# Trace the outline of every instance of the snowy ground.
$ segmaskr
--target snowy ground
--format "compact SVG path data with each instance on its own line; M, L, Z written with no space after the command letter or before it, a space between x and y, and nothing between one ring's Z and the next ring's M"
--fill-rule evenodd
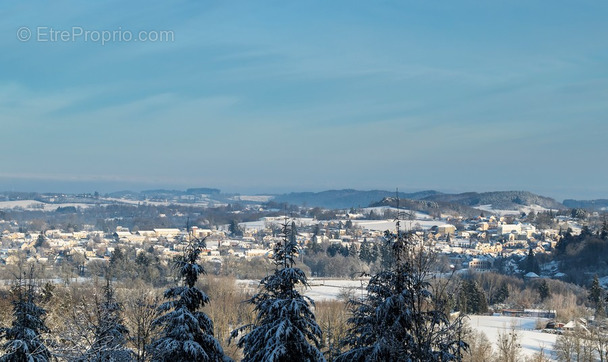
M368 230L376 231L395 230L395 220L353 220L353 224L361 227ZM429 229L434 226L439 226L446 225L446 223L442 221L436 220L401 220L400 224L402 229L407 230L413 228L418 224L423 229Z
M497 214L501 216L512 215L518 215L522 212L525 212L527 214L533 211L536 213L548 211L550 210L538 205L521 206L516 210L509 210L493 209L492 205L481 205L479 206L474 206L473 208L484 211Z
M275 196L267 195L240 195L232 197L233 200L238 201L244 201L257 202L264 203L269 201L273 199L274 197Z
M273 221L269 221L265 219L264 220L260 220L248 222L239 223L239 226L242 226L248 229L253 229L260 230L266 228L268 224L273 224L280 225L283 223L284 219L278 219ZM289 218L289 222L295 221L297 226L304 226L314 224L319 222L311 218Z
M519 336L523 354L527 356L531 356L538 352L543 348L545 355L550 358L553 358L552 352L557 336L556 334L543 333L539 330L535 329L538 323L545 325L548 320L535 318L498 316L467 316L469 324L474 330L482 331L494 345L495 350L499 332L506 333L511 331L512 326L514 326ZM311 288L304 293L315 301L330 300L335 300L339 299L340 295L348 291L351 293L364 295L365 291L362 287L366 285L359 280L330 279L311 279Z
M344 293L364 293L364 289L366 285L366 281L357 280L341 279L311 279L309 281L311 288L305 291L305 294L316 301L329 300L335 300L339 299L340 295Z
M475 330L482 331L494 345L494 349L496 349L496 343L499 333L509 333L513 325L519 336L523 353L527 356L531 356L543 349L546 357L553 358L553 348L556 341L557 335L548 333L543 333L539 330L534 330L539 320L544 325L549 320L536 318L495 316L469 316L469 324Z
M0 201L0 209L6 210L7 209L12 209L17 207L29 210L53 211L60 207L67 207L71 206L76 207L85 208L93 206L92 204L76 203L50 204L44 203L34 200L19 200L15 201Z
M368 207L361 210L365 213L369 213L372 211L379 215L383 215L386 210L390 210L394 212L398 212L403 215L413 212L410 210L400 208L398 209L394 207L384 206L379 207ZM415 216L417 220L431 220L432 218L426 213L415 211Z

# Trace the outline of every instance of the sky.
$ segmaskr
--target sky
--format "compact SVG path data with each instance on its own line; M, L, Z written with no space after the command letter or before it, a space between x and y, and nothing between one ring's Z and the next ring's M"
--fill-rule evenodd
M215 187L227 192L266 193L336 189L439 190L444 192L526 190L561 199L608 198L608 141L608 2L602 1L272 1L9 1L0 2L0 189L10 191L108 192L125 189Z

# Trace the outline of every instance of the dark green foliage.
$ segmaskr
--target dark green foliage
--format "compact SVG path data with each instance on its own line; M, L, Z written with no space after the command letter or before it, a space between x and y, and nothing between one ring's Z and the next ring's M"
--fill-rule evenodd
M554 255L557 260L560 261L560 270L569 276L569 280L583 286L588 283L585 273L590 272L602 274L608 274L608 268L605 263L608 258L608 240L601 239L601 232L597 233L591 231L588 227L584 227L579 235L573 235L570 229L561 233L561 238L557 243Z
M51 354L45 344L41 334L49 331L45 324L44 318L46 314L45 310L36 304L37 299L38 299L33 278L33 266L27 275L20 276L13 290L15 298L12 302L13 306L13 317L12 328L0 328L0 337L5 341L0 348L4 351L4 355L0 357L0 361L13 362L45 362L50 360Z
M502 303L509 297L509 293L508 284L505 282L503 282L494 295L492 301L492 303Z
M238 226L238 221L233 219L233 220L230 221L229 228L230 235L234 237L238 237L243 235L243 231L239 225Z
M232 338L237 338L240 333L248 332L238 340L238 346L243 348L244 357L243 361L324 361L324 357L319 350L321 335L321 330L317 323L310 307L315 305L311 299L300 294L297 288L298 284L304 287L308 286L307 277L301 269L294 267L298 247L289 236L292 232L287 221L283 226L283 241L275 245L273 258L275 263L275 272L261 280L260 286L263 290L247 301L255 306L256 319L253 324L243 326L232 332Z
M602 301L603 297L603 289L600 285L598 275L596 274L593 279L589 292L588 300L592 303L593 307L595 307Z
M367 264L375 263L379 257L379 253L377 245L375 243L371 243L365 238L361 245L359 252L359 258Z
M540 267L532 248L531 249L530 247L529 252L524 262L523 269L526 273L531 272L538 274L536 275L540 274Z
M412 235L401 233L397 223L397 234L385 233L387 244L393 255L393 262L390 267L372 276L367 287L367 296L363 299L354 299L349 301L353 316L348 320L351 327L342 345L350 349L338 357L338 361L454 361L462 359L461 352L468 347L459 337L461 330L460 320L450 321L445 311L447 300L443 298L443 288L434 294L430 282L431 274L429 269L434 256L427 251L417 249Z
M541 301L541 302L546 300L550 295L550 290L548 286L547 281L544 279L542 279L538 285L538 287L537 287Z
M126 362L135 360L133 352L126 347L129 330L124 325L120 313L122 309L120 304L116 300L114 296L114 290L111 283L109 272L106 273L106 284L103 289L104 299L97 304L97 323L93 326L94 330L94 340L91 346L86 352L81 361L122 361Z
M36 242L34 246L35 248L48 247L49 247L49 244L46 238L42 232L38 235Z
M482 314L487 312L488 307L485 295L479 286L477 282L469 279L466 279L462 281L457 301L457 309L468 314Z
M379 258L381 262L381 265L383 269L389 269L393 266L395 262L394 253L390 244L384 243L379 247Z
M183 256L177 259L174 265L178 272L182 285L165 290L164 297L169 300L158 307L158 311L164 314L154 321L154 325L162 329L160 337L152 342L155 361L169 361L173 362L184 361L219 361L226 360L223 350L219 343L214 337L212 320L199 309L209 303L209 298L203 291L195 286L200 275L205 273L204 268L197 262L201 251L205 246L204 240L192 239L188 243Z
M586 210L579 208L575 208L571 210L571 217L574 218L581 220L583 220L587 218L588 217L588 213Z
M595 274L592 283L589 289L588 299L592 306L596 311L596 316L604 317L606 315L605 294L604 290L600 284L599 279L597 274Z
M316 238L313 238L308 248L308 252L307 253L317 254L320 253L324 251L323 247L316 241Z
M608 222L605 218L602 223L602 225L600 233L600 238L605 241L608 240Z

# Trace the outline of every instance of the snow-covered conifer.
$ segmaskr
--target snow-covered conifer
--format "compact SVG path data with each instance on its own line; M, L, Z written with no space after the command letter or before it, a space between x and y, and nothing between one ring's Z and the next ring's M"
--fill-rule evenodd
M28 274L20 275L14 288L15 298L12 302L14 319L10 328L0 328L0 336L6 341L0 346L4 353L0 358L0 361L10 361L45 362L50 360L51 356L50 352L44 343L41 334L49 331L45 324L44 318L46 314L45 310L36 304L37 296L34 281L34 269L32 266Z
M155 320L154 324L162 329L160 337L152 342L154 361L169 361L173 362L190 361L227 361L231 360L225 356L222 348L218 341L214 338L213 323L209 317L198 309L209 303L209 297L200 289L195 286L199 276L205 273L204 268L197 262L200 254L205 245L204 241L192 237L188 242L183 256L177 259L174 265L177 270L181 285L166 290L164 296L168 301L160 305L157 310L164 314Z
M311 308L314 304L313 300L301 294L297 289L298 285L308 287L307 277L301 269L294 267L298 247L289 224L286 219L282 231L283 237L282 242L277 243L274 248L273 255L275 266L274 273L262 279L260 285L262 290L246 302L255 305L256 319L253 324L243 326L232 332L232 338L236 338L241 332L248 332L238 340L238 346L244 349L244 361L278 361L325 361L324 357L319 348L321 332Z
M93 326L94 332L94 337L92 345L86 352L82 359L84 361L125 362L134 361L133 352L126 347L128 332L127 328L123 324L120 314L121 310L121 306L116 300L114 296L114 292L108 272L106 272L106 284L103 289L103 300L97 304L97 323Z
M362 299L354 299L349 302L352 313L349 323L351 327L343 345L349 349L338 357L338 361L452 361L461 359L461 352L467 347L460 339L461 320L450 321L441 292L433 293L433 285L429 282L432 276L430 268L433 255L420 244L415 243L415 236L411 233L405 233L399 230L399 222L397 221L397 233L385 232L385 239L391 251L392 259L391 266L372 276L367 287L367 296Z

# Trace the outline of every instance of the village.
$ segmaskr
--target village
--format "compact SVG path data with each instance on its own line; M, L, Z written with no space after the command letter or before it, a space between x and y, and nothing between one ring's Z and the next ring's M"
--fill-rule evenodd
M56 229L32 230L31 225L26 233L16 221L0 221L1 238L0 263L9 265L18 263L22 259L53 267L71 261L76 274L84 275L90 263L109 260L116 248L133 248L135 252L152 251L166 265L183 251L183 241L190 237L206 240L206 248L202 254L204 259L221 263L224 257L234 257L247 259L271 256L273 244L281 239L280 228L286 220L297 227L297 241L304 255L313 244L333 245L350 249L352 254L359 251L363 242L381 244L385 231L395 231L397 216L402 231L412 231L437 253L446 257L455 270L486 271L498 270L500 264L501 271L516 275L522 272L518 267L517 261L531 255L551 254L564 231L576 234L580 233L582 226L579 219L568 216L554 216L550 210L531 210L527 213L516 210L500 211L480 210L480 216L473 218L444 215L438 218L424 213L385 207L377 207L338 212L335 219L325 220L299 216L287 218L283 216L263 217L256 221L226 224L208 228L193 226L178 228L154 228L147 230L132 230L119 226L112 232L96 231L93 225L83 225L80 231ZM530 222L536 212L551 216L554 227L539 229ZM543 277L560 278L564 277L555 264L549 264L549 269L542 270ZM540 273L529 271L526 278L538 278Z

